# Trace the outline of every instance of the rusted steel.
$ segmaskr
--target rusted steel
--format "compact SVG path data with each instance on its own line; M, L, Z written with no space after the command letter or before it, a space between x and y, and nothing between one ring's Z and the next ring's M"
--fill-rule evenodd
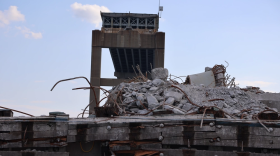
M263 127L269 132L271 131L262 123L258 117L256 117L256 118Z
M215 78L216 86L219 85L217 86L223 85L221 86L226 86L226 81L225 83L226 78L225 77L221 78L217 78L217 75L221 73L224 75L226 72L226 67L223 65L216 65L212 68L212 72L214 73Z
M59 81L52 87L51 92L57 84L64 81L67 81L76 79L83 78L87 81L94 93L96 105L97 107L98 102L97 104L97 99L96 94L94 88L87 78L85 77L73 77L75 78L64 79Z
M147 110L149 111L143 103L139 100L136 101L139 101L142 106Z
M216 74L221 73L225 73L226 71L226 67L225 67L222 65L215 65L212 69L213 73ZM217 71L222 70L219 72Z
M176 86L172 85L170 86L178 89L183 93L184 93L184 94L188 100L191 104L197 106L198 107L202 107L198 105L193 103L189 98L187 94L180 88Z
M279 119L278 114L277 112L270 110L266 110L261 112L257 115L259 119L264 120L278 120Z
M71 89L74 90L85 89L83 90L91 89L91 87L77 87L79 88L75 88ZM108 93L110 92L105 89L101 87L95 86L92 87L100 89L104 92Z
M201 121L200 128L202 128L204 116L207 109L208 109L207 106L204 110Z
M82 114L82 119L84 115L86 110L93 101L91 101L85 108L83 111L83 113L80 113L78 116L81 114ZM100 103L100 102L107 98L108 97L105 97L98 102L98 107Z
M235 119L235 117L234 117L230 114L224 111L220 108L215 106L208 107L208 110L206 112L206 114L213 114L215 118L216 117L220 117L224 118L225 115L223 114L226 114ZM202 115L202 111L203 112L205 107L203 107L199 108L200 115L201 113ZM214 110L213 108L217 108L219 111Z
M208 100L209 102L212 101L218 101L219 100L224 101L224 99L212 99Z
M34 117L34 116L27 113L22 112L17 110L12 109L0 106L0 108L8 109L16 112L24 114L29 116Z

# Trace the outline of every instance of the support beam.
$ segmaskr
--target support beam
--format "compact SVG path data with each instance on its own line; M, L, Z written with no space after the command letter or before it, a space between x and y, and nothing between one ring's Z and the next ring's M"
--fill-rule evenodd
M118 48L116 48L118 56L118 59L120 63L121 71L122 73L123 71L122 64L119 52Z
M126 62L127 69L128 71L126 72L130 72L128 64L127 53L126 54L126 49L124 49L124 51Z
M100 86L101 68L101 49L102 51L101 47L92 47L92 51L91 66L91 74L90 81L93 86ZM98 89L93 89L95 90L96 100L94 94L94 93L91 89L90 92L90 101L91 103L89 107L89 111L91 114L95 113L94 111L94 107L96 107L96 102L98 102L100 98L100 90Z
M139 55L139 62L140 66L139 64L140 68L141 72L142 71L141 68L141 63L142 65L141 58L141 51L142 50L138 49Z
M150 71L148 70L149 68L147 67L149 67L148 54L148 49L146 49L146 71Z
M131 49L132 56L133 64L134 69L135 67L134 54L134 53L133 49Z
M161 67L164 68L164 49L155 49L154 62L154 67L152 68L157 68Z
M110 53L112 61L113 61L113 64L116 72L116 64L114 59L113 58L112 52L110 47L109 49Z

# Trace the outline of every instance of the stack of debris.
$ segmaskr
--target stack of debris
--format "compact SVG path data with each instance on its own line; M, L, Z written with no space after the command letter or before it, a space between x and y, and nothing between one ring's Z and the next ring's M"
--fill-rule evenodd
M247 86L245 87L247 88L241 88L242 91L243 89L246 93L248 91L252 93L261 94L266 93L264 91L260 90L260 88L259 87Z
M256 93L261 93L264 92L255 87L250 87L246 90L238 87L227 87L219 81L219 87L208 87L202 84L198 85L188 84L181 84L171 79L168 79L168 70L164 68L158 68L152 70L151 74L152 80L147 79L140 82L136 82L122 83L110 90L109 93L108 99L103 107L113 107L117 110L116 114L121 115L150 115L169 112L176 114L185 114L183 115L192 114L213 114L217 117L237 118L246 119L257 119L262 112L269 110L278 114L278 110L274 108L270 108L266 105L248 95L245 91L256 91ZM216 66L212 69L218 69ZM224 76L220 75L219 78Z

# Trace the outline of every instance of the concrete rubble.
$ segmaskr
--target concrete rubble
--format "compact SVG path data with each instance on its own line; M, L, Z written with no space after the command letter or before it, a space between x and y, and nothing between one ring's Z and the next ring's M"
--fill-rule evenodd
M53 156L57 155L66 156L79 155L118 156L129 155L140 156L182 156L187 155L191 156L210 155L240 155L261 156L265 154L272 156L280 153L279 145L280 141L280 124L278 111L280 106L280 94L264 92L257 87L248 86L244 88L238 87L230 76L225 74L225 67L221 65L216 65L212 68L206 68L204 73L188 75L185 82L179 77L168 75L168 70L164 68L155 69L151 70L151 80L140 71L136 77L114 87L108 91L101 88L106 94L107 100L103 106L99 107L100 100L96 105L94 114L84 117L85 111L89 105L75 118L69 118L68 114L59 111L49 112L48 116L35 116L19 111L6 108L0 110L0 155L11 156ZM24 114L31 117L13 117L13 111ZM58 81L52 89L60 82L71 80L84 77L77 77ZM180 78L182 83L177 82ZM94 87L90 84L92 91ZM80 87L84 89L88 87Z
M206 87L203 85L179 84L177 81L167 80L168 74L168 70L164 68L160 68L158 69L153 69L151 74L153 79L145 81L139 82L122 83L110 90L109 99L105 105L106 106L116 107L116 101L119 106L119 115L153 115L153 111L158 110L169 110L176 114L186 114L199 113L200 108L213 108L217 111L222 110L227 118L235 118L252 119L265 110L271 110L278 112L277 108L270 108L265 104L258 100L257 96L250 96L253 94L261 94L265 93L257 87L251 87L249 86L245 89L239 88L238 86L234 87L230 87L220 86L222 82L218 83L220 87ZM221 73L217 75L219 78L225 76ZM212 70L208 66L205 71ZM115 95L119 92L119 96Z

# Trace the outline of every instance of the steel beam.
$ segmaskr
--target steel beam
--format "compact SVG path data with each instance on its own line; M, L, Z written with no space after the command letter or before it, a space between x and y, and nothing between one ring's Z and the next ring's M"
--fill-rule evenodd
M142 50L138 49L139 55L139 65L140 63L139 67L140 65L140 71L141 69L141 63L142 65L141 58L141 51Z
M121 72L123 73L122 63L120 57L120 56L118 48L116 48L118 56L119 62L120 62Z
M133 63L133 68L135 68L134 53L132 48L131 50Z
M149 67L148 63L149 65L148 56L148 49L146 49L146 71L148 71L148 65Z
M126 62L127 69L128 71L127 72L131 71L129 69L127 56L126 51L126 49L124 49L124 51Z
M112 55L111 48L109 48L110 53L113 63L113 64L116 72L116 65Z

